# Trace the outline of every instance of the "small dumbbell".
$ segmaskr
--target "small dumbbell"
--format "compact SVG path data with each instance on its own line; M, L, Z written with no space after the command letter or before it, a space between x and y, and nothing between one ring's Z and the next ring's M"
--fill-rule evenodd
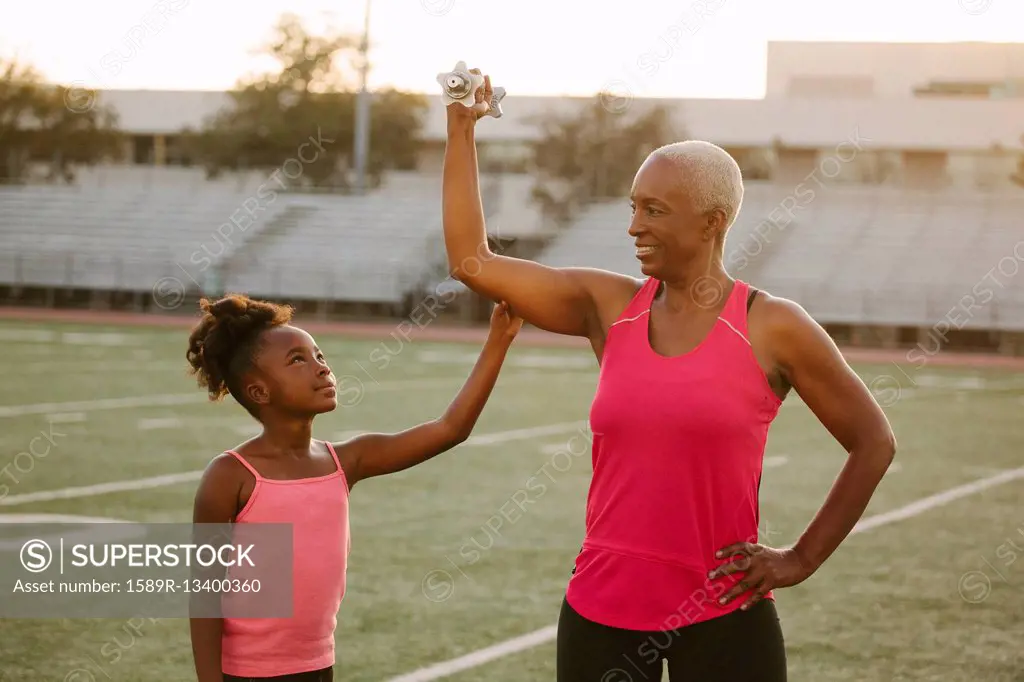
M476 92L483 84L485 79L482 75L470 73L464 61L459 61L452 71L438 74L437 81L442 87L442 96L445 106L457 102L465 106L480 111L483 107L482 103L478 104L474 100ZM497 86L493 90L488 115L499 119L503 114L500 104L506 93L505 89Z

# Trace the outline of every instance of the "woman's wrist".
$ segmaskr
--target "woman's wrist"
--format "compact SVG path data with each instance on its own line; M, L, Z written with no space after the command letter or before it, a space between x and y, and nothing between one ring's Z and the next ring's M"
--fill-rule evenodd
M470 136L473 134L476 122L468 117L462 115L449 113L447 120L447 128L449 136L461 135Z

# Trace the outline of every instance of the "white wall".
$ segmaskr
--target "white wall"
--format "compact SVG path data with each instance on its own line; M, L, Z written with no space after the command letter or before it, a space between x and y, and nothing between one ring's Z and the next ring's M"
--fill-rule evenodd
M913 89L932 80L961 81L1002 81L1008 79L1024 79L1024 43L835 43L813 42L768 42L766 98L781 98L789 95L790 81L794 76L854 76L873 80L873 96L877 98L908 98L913 96Z

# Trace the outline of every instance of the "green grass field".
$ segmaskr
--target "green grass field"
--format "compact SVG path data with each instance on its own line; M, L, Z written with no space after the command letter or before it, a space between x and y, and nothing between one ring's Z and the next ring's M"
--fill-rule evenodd
M351 500L353 538L348 588L339 616L336 680L384 681L552 625L583 533L585 499L590 473L589 453L568 459L565 445L584 428L596 380L596 364L587 352L516 346L471 441L418 468L357 485ZM124 328L0 322L0 467L7 466L0 514L63 514L153 522L189 522L195 481L67 496L32 494L201 470L212 456L255 433L255 424L235 403L211 404L184 371L185 329ZM1024 679L1024 476L1009 476L1003 482L908 513L851 536L810 581L776 593L787 641L792 681L923 680L1009 682ZM865 516L874 517L951 489L1024 467L1024 375L1000 370L868 365L855 368L878 392L900 441L896 464L881 485ZM193 680L187 620L165 619L132 628L125 619L69 620L56 618L0 621L0 678L3 682ZM336 440L353 431L398 430L439 415L462 383L478 349L472 344L408 343L382 367L381 356L398 345L318 335L336 375L360 378L360 399L318 419L314 435ZM791 543L816 511L843 462L843 452L795 395L790 397L772 429L762 490L762 529L773 544ZM447 677L451 682L553 680L555 648L551 640ZM550 475L544 493L530 492L522 513L510 501L542 467ZM50 434L53 444L45 456L15 459L38 434Z

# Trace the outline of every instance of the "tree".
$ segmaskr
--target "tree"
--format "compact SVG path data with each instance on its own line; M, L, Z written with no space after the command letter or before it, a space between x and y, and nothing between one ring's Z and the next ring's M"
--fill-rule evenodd
M226 170L252 169L275 170L293 158L301 163L301 177L288 174L291 184L303 183L314 186L350 186L347 170L352 165L356 99L356 38L341 34L311 35L295 15L285 14L278 22L273 39L265 46L266 52L280 66L273 72L240 81L230 94L232 105L212 116L198 133L186 129L184 136L192 154L205 166L209 177L215 177ZM367 169L370 182L377 183L386 168L415 168L422 120L428 104L423 96L389 89L374 94L371 109L371 141ZM300 152L300 146L313 140L319 143Z
M75 180L74 166L82 164L90 165L108 157L120 157L121 135L117 128L117 116L112 110L99 104L95 92L76 87L48 84L31 65L0 60L0 169L0 182L23 182L32 177L37 166L44 169L44 178L50 182L61 180L70 184Z
M532 194L546 215L561 223L571 220L577 209L586 203L608 199L623 199L627 196L637 169L649 153L660 146L681 138L671 123L671 114L661 105L650 105L631 116L629 110L642 107L630 107L622 113L609 106L606 96L598 95L574 115L562 116L547 114L533 122L542 128L542 137L534 146L533 164L536 181Z

